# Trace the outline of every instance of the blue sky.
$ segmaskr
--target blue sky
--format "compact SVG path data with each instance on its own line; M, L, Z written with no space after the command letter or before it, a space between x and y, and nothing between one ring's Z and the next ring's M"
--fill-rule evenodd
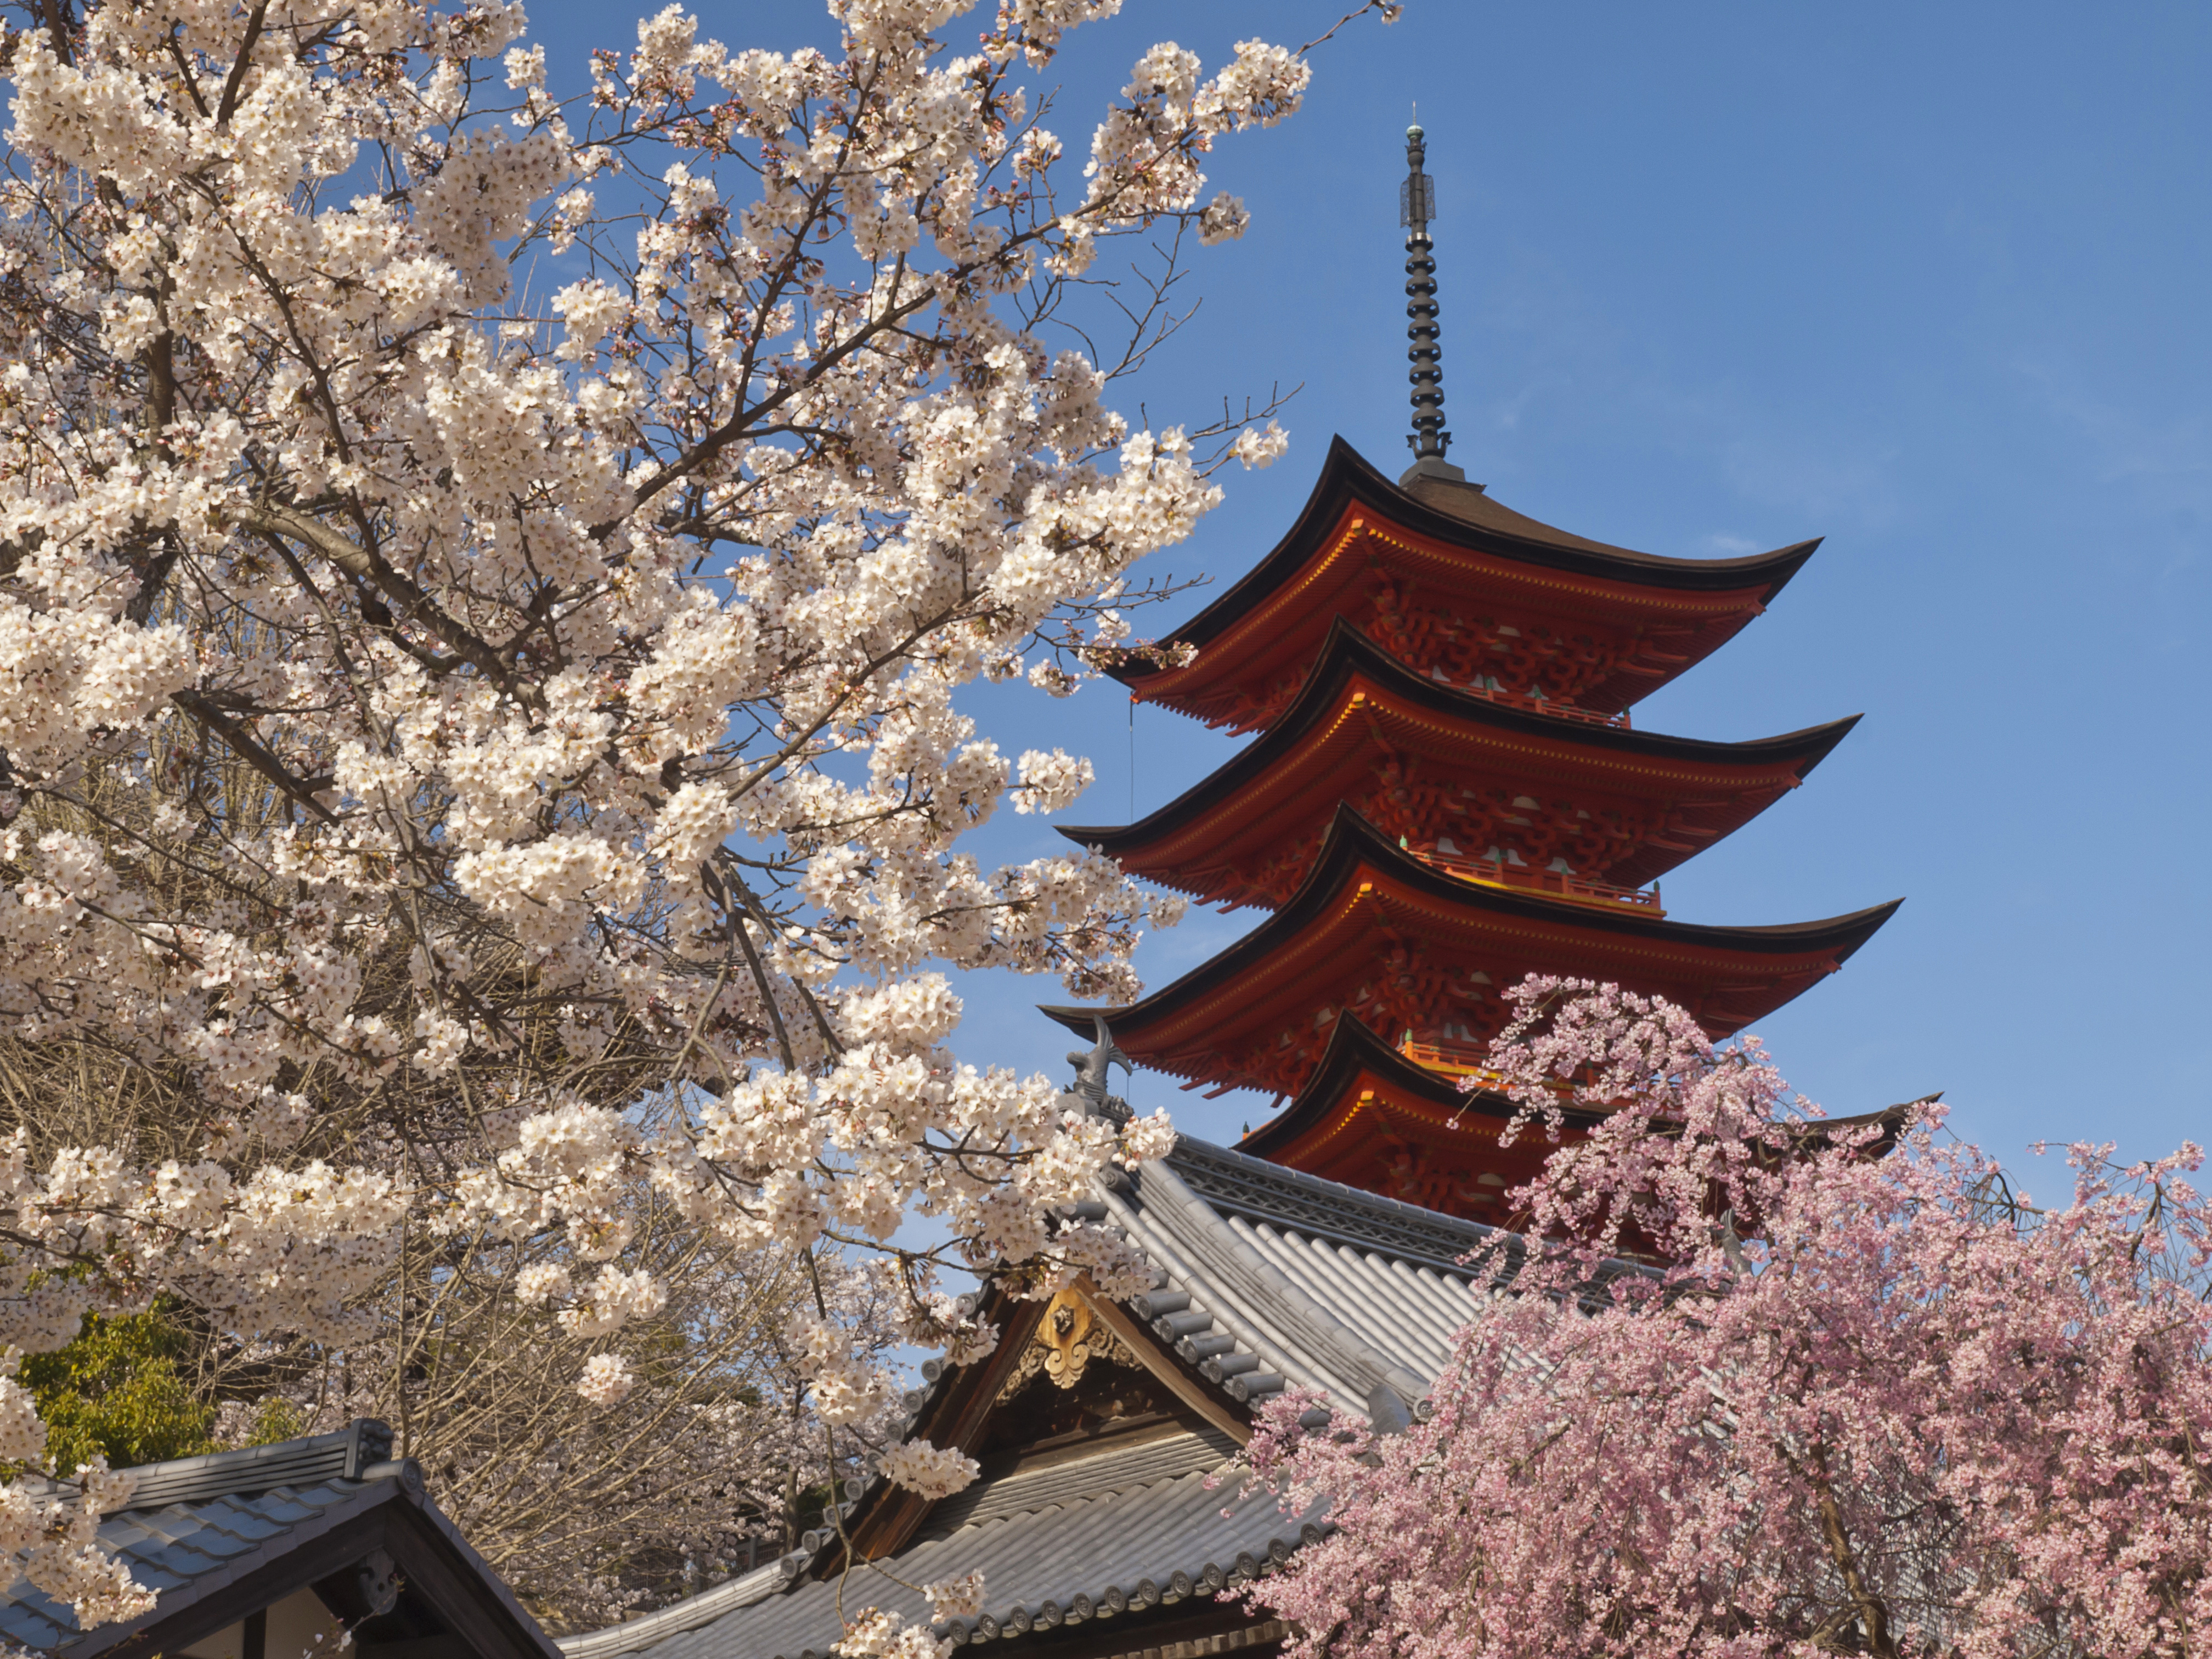
M1231 475L1227 503L1158 568L1233 580L1288 529L1334 431L1395 474L1407 453L1401 241L1395 216L1408 107L1418 99L1441 210L1437 228L1451 459L1514 508L1587 535L1669 555L1716 556L1827 538L1768 617L1637 711L1639 727L1726 739L1779 732L1861 710L1867 719L1800 792L1666 880L1668 913L1685 921L1767 924L1823 916L1905 895L1905 908L1841 974L1758 1027L1796 1085L1838 1112L1947 1091L1956 1127L2011 1160L2038 1138L2106 1137L2142 1155L2207 1133L2211 933L2204 668L2212 659L2212 10L2199 6L1628 4L1489 7L1413 0L1394 28L1363 22L1321 51L1307 107L1283 128L1225 146L1212 174L1252 208L1250 234L1196 261L1199 319L1120 399L1164 425L1295 383L1291 453L1267 473ZM1110 684L1061 703L996 688L971 706L1007 750L1057 744L1094 757L1099 783L1066 817L1103 823L1154 809L1221 763L1234 745L1170 714L1128 705ZM1135 0L1055 66L1071 151L1146 43L1173 37L1216 64L1237 38L1307 39L1340 9L1297 0L1167 6ZM969 975L963 1057L1062 1074L1066 1034L1029 1011L1056 985ZM702 9L704 27L735 47L821 38L820 12L782 4ZM629 44L626 15L610 8L540 4L533 19L565 76L587 46ZM1154 988L1218 951L1253 920L1197 914L1139 958ZM1209 1138L1231 1139L1263 1103L1240 1095L1208 1103L1141 1075L1133 1097ZM1057 842L1048 825L1006 814L977 838L985 858L1030 857ZM1145 623L1155 633L1203 604L1202 593Z

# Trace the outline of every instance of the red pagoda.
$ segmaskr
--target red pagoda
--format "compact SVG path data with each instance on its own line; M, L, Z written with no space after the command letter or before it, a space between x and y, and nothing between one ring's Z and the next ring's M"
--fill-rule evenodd
M1305 508L1281 544L1166 643L1197 648L1182 666L1121 670L1132 696L1256 738L1212 776L1136 824L1062 831L1115 857L1128 872L1223 908L1261 907L1268 919L1203 966L1108 1018L1114 1040L1133 1060L1217 1092L1252 1086L1290 1103L1239 1149L1315 1175L1471 1218L1497 1220L1499 1196L1529 1176L1548 1147L1541 1137L1498 1145L1512 1109L1498 1097L1460 1092L1509 1012L1500 993L1532 971L1591 977L1676 1001L1720 1038L1782 1006L1841 965L1894 911L1893 903L1826 921L1780 927L1710 927L1668 919L1655 880L1794 789L1855 724L1853 719L1750 743L1712 743L1634 730L1630 707L1717 649L1762 611L1818 546L1812 540L1755 557L1702 562L1656 556L1571 535L1504 507L1445 459L1428 182L1415 127L1406 187L1416 460L1395 486L1338 438ZM1047 1010L1088 1036L1094 1010Z

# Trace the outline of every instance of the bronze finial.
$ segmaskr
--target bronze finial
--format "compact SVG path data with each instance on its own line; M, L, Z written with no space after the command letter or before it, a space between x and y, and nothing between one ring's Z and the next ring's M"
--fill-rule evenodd
M1428 227L1436 214L1432 179L1423 171L1425 133L1418 124L1407 131L1408 174L1401 187L1401 222L1407 229L1407 262L1413 418L1408 444L1415 452L1415 462L1401 483L1418 476L1433 476L1463 481L1464 472L1443 460L1452 435L1444 428L1435 261Z

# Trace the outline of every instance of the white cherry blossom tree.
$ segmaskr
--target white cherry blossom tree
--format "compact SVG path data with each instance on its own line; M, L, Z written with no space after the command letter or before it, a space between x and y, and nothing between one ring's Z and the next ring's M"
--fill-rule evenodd
M409 1239L404 1265L379 1287L374 1336L341 1348L307 1342L207 1342L199 1372L222 1400L216 1435L227 1444L329 1431L357 1417L380 1417L402 1432L445 1512L539 1620L556 1633L599 1628L793 1551L893 1439L902 1405L886 1397L877 1419L827 1435L796 1372L788 1319L821 1285L830 1318L882 1344L891 1335L884 1306L897 1292L895 1273L832 1254L819 1258L813 1276L787 1248L741 1255L653 1204L641 1207L621 1267L652 1273L665 1294L661 1310L610 1338L587 1336L537 1302L562 1250L557 1237L502 1244L483 1231ZM619 1390L623 1409L607 1410L590 1396Z
M1170 1128L1066 1112L1051 1085L953 1058L959 1004L937 965L1056 974L1076 995L1130 995L1134 940L1176 911L1079 854L988 869L958 840L999 809L1056 810L1089 781L1087 763L1059 752L1004 756L957 707L962 685L1019 677L1060 695L1128 636L1129 566L1183 538L1218 498L1214 469L1279 453L1268 409L1197 429L1133 430L1107 395L1171 325L1164 295L1185 246L1239 234L1245 210L1204 183L1213 144L1293 112L1309 80L1303 52L1249 40L1213 72L1171 43L1151 47L1073 161L1031 80L1118 0L832 0L836 51L730 50L672 7L592 61L589 94L564 101L507 0L32 0L12 6L0 333L0 1017L15 1063L69 1108L22 1116L0 1168L0 1340L29 1349L66 1340L82 1310L177 1295L235 1337L361 1342L407 1239L484 1237L532 1264L515 1293L596 1347L574 1379L587 1402L621 1401L638 1373L622 1333L664 1310L667 1287L626 1253L648 1199L729 1252L886 1251L900 1336L972 1359L996 1339L937 1281L949 1264L1042 1292L1078 1272L1126 1293L1138 1265L1117 1237L1059 1215L1106 1164L1159 1155ZM58 1534L24 1486L0 1503L0 1550L33 1544L32 1576L96 1622L143 1598L87 1541L110 1484L95 1471ZM817 1419L833 1432L878 1414L890 1384L820 1297L792 1335ZM1118 302L1135 329L1110 362L1060 330L1121 240L1167 261ZM0 1384L0 1456L37 1459L37 1420ZM915 1214L947 1242L927 1253L890 1248Z

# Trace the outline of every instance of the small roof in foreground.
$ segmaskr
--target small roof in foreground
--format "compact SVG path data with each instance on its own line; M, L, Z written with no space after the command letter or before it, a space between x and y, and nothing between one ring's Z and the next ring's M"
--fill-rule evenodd
M425 1495L421 1471L411 1460L391 1461L391 1430L365 1419L337 1432L143 1466L128 1507L103 1517L98 1537L159 1600L141 1619L79 1631L72 1613L17 1576L0 1596L0 1636L24 1648L67 1659L175 1652L305 1587L349 1586L358 1571L381 1552L380 1572L404 1578L425 1615L466 1644L477 1659L557 1659L556 1650L502 1583ZM359 1607L332 1607L356 1626L382 1613L373 1598ZM359 1650L374 1659L379 1632L373 1623L360 1630Z

